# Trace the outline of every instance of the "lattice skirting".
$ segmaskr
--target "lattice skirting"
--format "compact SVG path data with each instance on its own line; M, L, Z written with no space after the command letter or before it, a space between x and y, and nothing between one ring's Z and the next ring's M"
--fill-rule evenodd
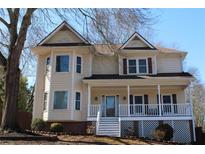
M152 139L153 137L153 133L156 127L161 123L166 123L170 125L174 130L174 136L171 141L175 141L181 143L191 143L189 142L193 141L193 130L191 124L190 126L191 121L187 120L175 120L159 121L147 120L145 121L121 121L121 136L123 137L128 136L132 135L130 136L144 137Z

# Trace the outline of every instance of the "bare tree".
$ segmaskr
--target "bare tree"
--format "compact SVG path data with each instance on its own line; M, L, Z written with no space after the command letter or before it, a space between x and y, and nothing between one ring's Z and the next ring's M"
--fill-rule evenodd
M8 129L6 128L15 129L16 127L16 119L17 99L19 86L20 68L23 69L27 61L20 60L21 58L28 59L24 57L29 56L29 47L35 45L47 32L47 30L55 26L60 21L65 20L72 24L76 27L80 26L81 28L79 30L90 42L95 43L100 42L113 43L120 42L129 36L131 32L149 24L150 18L151 20L149 10L145 9L36 9L32 8L24 9L14 8L16 9L7 8L9 9L0 9L0 44L3 49L1 50L0 55L0 64L4 67L6 72L5 83L5 98L3 108L3 113L1 125L2 129ZM121 30L120 36L118 35Z

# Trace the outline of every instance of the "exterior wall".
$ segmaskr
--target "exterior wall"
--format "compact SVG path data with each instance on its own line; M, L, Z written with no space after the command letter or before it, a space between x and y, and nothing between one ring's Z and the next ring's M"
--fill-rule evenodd
M72 120L77 121L86 120L87 110L86 105L87 107L87 99L85 99L87 96L86 92L87 86L83 85L82 80L85 77L91 75L91 66L92 58L87 48L78 50L78 48L66 48L62 49L52 49L50 54L51 58L51 69L50 76L45 74L46 70L46 59L48 55L43 56L39 56L37 82L34 101L34 118L39 117L43 117L43 119L49 121L53 121L57 120L64 121ZM59 90L64 90L68 91L68 105L67 109L53 109L54 96L54 92ZM56 60L56 55L65 55L63 54L69 55L69 72L55 72ZM81 111L75 110L75 93L80 91L81 95ZM82 69L82 74L76 73L76 57L79 56L82 58ZM44 105L43 97L44 91L48 92L48 99L47 110L43 111L43 103Z
M45 61L46 55L38 56L37 69L36 81L35 90L34 98L33 109L33 118L41 118L43 115L43 103L44 99L43 99L45 84L45 67L41 67L44 66L45 66Z
M119 71L118 64L118 57L116 56L108 56L98 55L94 55L93 58L93 69L92 73L95 74L117 74L119 73L118 69Z
M125 46L128 47L147 47L147 45L143 42L141 40L137 39L138 40L132 40Z
M157 72L160 73L167 73L171 72L172 73L177 72L181 72L183 71L182 64L182 60L180 56L178 55L170 55L172 54L167 55L161 54L162 55L158 55L157 58Z
M45 43L78 43L83 41L81 40L72 32L68 30L65 31L60 31L54 34L56 35L52 37Z
M126 50L121 56L120 54L118 62L119 68L119 74L122 75L123 75L123 59L126 58L126 59L133 58L131 59L135 58L137 59L138 58L152 58L152 70L153 74L156 74L156 69L155 69L156 67L155 54L154 52L150 52L140 50L138 51L134 52L136 53L126 53Z

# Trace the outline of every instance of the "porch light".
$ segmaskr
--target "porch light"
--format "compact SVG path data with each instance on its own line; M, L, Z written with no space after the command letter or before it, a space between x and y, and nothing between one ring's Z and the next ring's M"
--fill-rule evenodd
M95 98L95 101L99 100L98 99L97 95Z
M124 95L123 100L126 100L126 96L125 97Z

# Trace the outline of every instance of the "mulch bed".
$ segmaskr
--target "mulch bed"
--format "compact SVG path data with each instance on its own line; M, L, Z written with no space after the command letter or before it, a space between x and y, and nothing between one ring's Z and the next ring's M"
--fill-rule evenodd
M31 141L44 140L53 141L57 141L58 139L56 135L51 135L47 136L49 135L46 136L41 134L37 134L32 132L28 132L28 131L23 132L7 131L0 131L0 140L22 140Z

